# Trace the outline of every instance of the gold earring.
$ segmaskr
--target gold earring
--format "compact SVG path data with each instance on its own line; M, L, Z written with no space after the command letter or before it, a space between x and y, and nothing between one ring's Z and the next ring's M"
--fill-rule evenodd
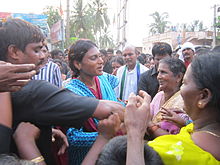
M201 108L202 104L202 102L198 102L198 107Z

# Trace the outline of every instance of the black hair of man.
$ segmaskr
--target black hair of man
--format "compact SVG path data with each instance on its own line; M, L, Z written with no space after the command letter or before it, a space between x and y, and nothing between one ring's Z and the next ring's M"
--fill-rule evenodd
M51 56L53 59L60 54L60 55L64 56L64 55L63 51L58 49L55 49L50 52L51 54Z
M100 53L106 57L108 56L107 51L105 49L101 49L100 52Z
M23 52L24 52L27 45L31 43L37 43L42 41L43 42L45 38L43 34L38 27L20 19L8 19L7 21L1 24L0 29L0 60L5 61L7 60L8 48L10 45L14 45L20 50Z
M108 53L114 54L114 50L112 48L108 48L107 50L107 54Z
M127 136L117 136L109 141L104 147L98 158L97 162L96 160L96 165L125 165L126 163L127 145ZM146 145L144 145L144 154L145 164L150 165L163 165L163 163L160 157L157 153L157 152L153 150L150 146Z
M154 55L158 55L162 56L167 54L171 56L172 52L172 48L171 48L170 44L163 42L157 42L155 43L154 44L154 45L152 49L152 54L154 58L156 56Z

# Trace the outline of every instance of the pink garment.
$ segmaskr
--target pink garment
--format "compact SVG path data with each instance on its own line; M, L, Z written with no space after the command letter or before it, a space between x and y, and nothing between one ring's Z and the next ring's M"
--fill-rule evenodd
M151 115L152 114L154 116L159 112L161 105L161 101L164 100L164 93L165 92L161 91L157 93L154 97L150 104Z
M161 107L165 104L164 97L164 93L165 92L161 91L157 93L153 99L150 105L151 115L152 113L153 118L157 115L160 110ZM160 127L161 129L165 130L171 134L175 134L179 133L180 129L178 126L171 122L167 121L163 121L159 120L161 121L157 123ZM173 98L174 97L179 100L180 104L179 103L180 107L181 107L183 100L179 93L178 95L173 95L167 102ZM185 120L188 120L189 118L187 114L183 112L182 114L181 112L177 114ZM172 107L168 107L171 108L176 108L175 105ZM169 108L167 107L165 106L165 108Z

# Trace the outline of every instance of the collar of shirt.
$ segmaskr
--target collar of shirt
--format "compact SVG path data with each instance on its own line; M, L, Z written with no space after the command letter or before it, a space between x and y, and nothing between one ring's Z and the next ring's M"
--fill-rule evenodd
M152 69L151 74L151 76L159 74L158 73L158 72L156 68L156 67L155 65Z

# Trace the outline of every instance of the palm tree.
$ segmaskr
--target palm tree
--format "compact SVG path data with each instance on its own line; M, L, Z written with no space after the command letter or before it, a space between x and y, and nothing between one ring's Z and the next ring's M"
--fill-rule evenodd
M110 23L110 21L107 14L107 4L102 0L95 0L88 4L88 5L91 10L93 16L92 17L92 18L94 22L93 27L94 27L94 31L95 33L102 30L104 27L108 27Z
M43 14L47 15L48 16L47 21L48 24L51 29L52 26L53 25L60 20L61 20L61 17L57 8L55 8L52 6L47 6L44 10Z
M101 46L104 42L105 44L103 45L110 45L112 40L109 36L108 29L110 23L109 18L107 14L107 5L104 0L91 0L84 4L83 2L85 1L81 0L75 0L75 1L72 12L71 11L70 28L71 26L70 31L71 37L84 38L86 38L94 41L97 45Z
M92 34L91 27L91 17L88 12L87 7L87 5L84 6L83 4L83 0L76 0L76 1L73 8L74 8L74 12L73 10L72 13L70 24L71 30L70 28L71 33L71 37L72 36L80 38L85 38L94 39Z
M102 45L100 41L101 36L102 38L102 40L104 39L105 41L105 38L107 43L112 39L108 38L106 31L108 30L108 29L110 22L109 18L107 14L107 4L102 0L93 0L92 2L91 0L89 4L88 4L92 17L93 22L92 25L93 32L95 37L96 43L100 46ZM102 37L104 34L105 36L106 37Z
M166 20L169 16L167 12L163 12L161 15L160 13L156 11L156 12L153 13L149 16L152 16L154 20L154 23L150 24L150 33L155 34L159 34L157 33L161 34L164 33L166 29L169 26L167 26L170 22Z
M106 26L103 31L102 37L101 35L99 38L99 47L102 48L110 48L115 47L114 42L113 44L113 39L110 35L108 30Z

